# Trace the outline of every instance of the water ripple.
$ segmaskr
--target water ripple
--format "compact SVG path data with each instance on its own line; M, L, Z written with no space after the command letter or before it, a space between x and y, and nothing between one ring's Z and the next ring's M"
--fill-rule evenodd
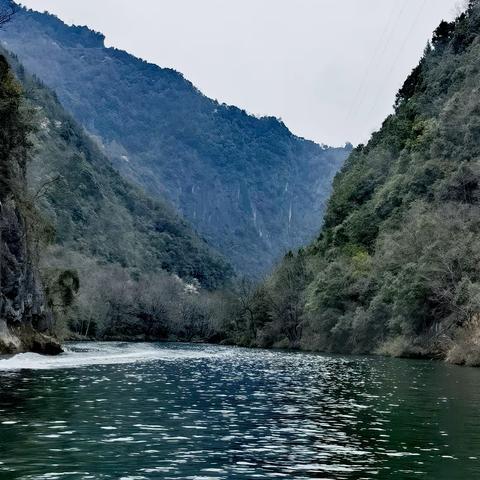
M38 358L29 354L0 361L0 478L26 480L87 479L276 479L424 479L480 478L480 371L446 366L440 363L370 358L350 358L193 345L97 344L72 344L65 355L53 359Z

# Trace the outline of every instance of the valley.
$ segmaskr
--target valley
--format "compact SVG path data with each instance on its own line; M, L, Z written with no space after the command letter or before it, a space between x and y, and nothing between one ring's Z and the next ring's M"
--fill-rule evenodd
M0 448L1 480L121 480L321 478L330 480L407 479L447 480L480 478L479 368L480 347L480 0L465 1L454 20L438 24L419 61L397 91L392 111L364 145L332 147L295 136L280 118L252 115L243 109L208 98L179 72L150 63L106 44L105 35L84 26L69 25L51 13L32 10L8 0L0 0Z

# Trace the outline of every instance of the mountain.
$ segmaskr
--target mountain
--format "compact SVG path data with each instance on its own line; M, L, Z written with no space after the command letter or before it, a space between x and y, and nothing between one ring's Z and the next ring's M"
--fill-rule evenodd
M132 185L113 169L110 161L93 141L63 108L52 91L27 73L17 59L10 57L12 67L22 85L31 124L36 126L31 138L34 147L28 169L28 176L34 203L38 205L44 217L54 228L55 242L65 248L110 264L116 264L137 273L166 271L188 280L197 279L203 287L215 288L223 285L232 274L231 268L223 258L212 250L182 218L165 201L150 198L137 187Z
M274 118L256 118L235 107L219 103L203 95L178 72L147 63L123 51L104 47L104 36L85 27L70 27L52 15L25 10L21 8L11 23L0 32L0 39L5 47L17 55L26 68L54 90L63 105L97 142L119 172L152 195L170 200L187 220L243 274L262 275L288 250L311 240L318 232L333 177L345 159L350 148L328 148L294 136L281 121Z
M364 353L378 352L404 356L445 358L454 363L480 365L480 3L474 0L454 23L442 22L435 32L419 64L412 72L397 95L394 114L389 116L367 144L356 148L336 178L319 239L295 255L288 255L273 276L249 298L253 305L248 314L251 329L248 341L255 344L290 346L325 351Z

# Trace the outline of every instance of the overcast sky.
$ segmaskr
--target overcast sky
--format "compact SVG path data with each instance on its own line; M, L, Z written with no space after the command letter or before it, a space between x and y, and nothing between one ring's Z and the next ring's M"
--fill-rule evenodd
M461 1L457 0L22 0L24 5L40 11L48 10L68 23L86 25L105 34L107 45L120 48L161 66L174 68L182 73L207 95L220 101L239 106L256 115L273 115L281 118L294 133L326 144L339 145L348 140L355 144L366 141L390 111L396 92L407 75L416 64L432 32L441 20L453 18Z

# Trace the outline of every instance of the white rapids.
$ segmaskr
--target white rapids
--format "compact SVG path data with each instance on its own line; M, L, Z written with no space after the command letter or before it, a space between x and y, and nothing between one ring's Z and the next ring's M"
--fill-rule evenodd
M218 351L192 350L178 348L163 348L154 344L144 343L102 342L84 342L80 343L70 343L65 347L65 352L57 356L46 356L33 353L22 353L9 357L0 360L0 371L13 371L25 369L41 370L82 367L92 365L106 365L153 361L176 361L184 359L199 359L214 356L219 353Z

